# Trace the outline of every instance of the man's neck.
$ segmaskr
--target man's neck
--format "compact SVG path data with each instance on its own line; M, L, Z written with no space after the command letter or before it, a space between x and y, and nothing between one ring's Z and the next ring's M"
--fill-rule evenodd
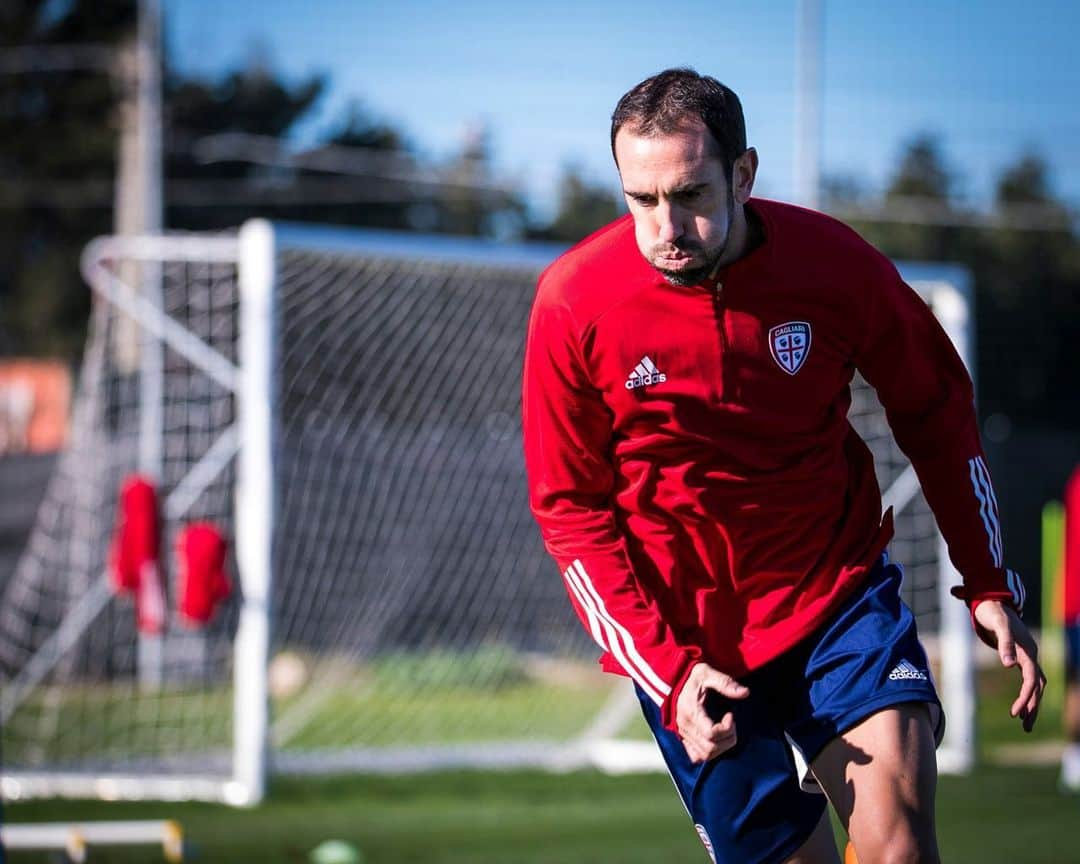
M714 272L718 272L754 251L764 240L764 231L757 216L753 213L752 209L744 205L737 205L733 210L733 215L728 244Z

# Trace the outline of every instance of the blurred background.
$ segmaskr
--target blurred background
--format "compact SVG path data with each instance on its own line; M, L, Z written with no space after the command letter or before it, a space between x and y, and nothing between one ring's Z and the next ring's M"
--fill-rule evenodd
M0 573L1 591L24 547L67 430L92 304L78 261L86 242L101 234L229 230L252 218L569 245L624 212L609 144L609 115L620 95L640 80L669 66L690 65L727 83L742 97L750 141L762 157L757 194L816 207L849 223L893 259L958 264L971 276L976 387L984 440L1001 507L1009 565L1027 576L1030 623L1041 623L1042 516L1080 460L1080 147L1079 7L1063 0L960 2L858 3L853 0L765 0L759 3L685 2L674 8L643 2L456 3L256 0L0 0Z

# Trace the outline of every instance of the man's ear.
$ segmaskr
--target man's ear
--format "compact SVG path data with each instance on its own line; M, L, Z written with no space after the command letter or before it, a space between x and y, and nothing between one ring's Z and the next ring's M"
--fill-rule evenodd
M750 147L734 161L732 172L732 193L735 201L740 204L745 204L751 196L758 166L758 155L755 149Z

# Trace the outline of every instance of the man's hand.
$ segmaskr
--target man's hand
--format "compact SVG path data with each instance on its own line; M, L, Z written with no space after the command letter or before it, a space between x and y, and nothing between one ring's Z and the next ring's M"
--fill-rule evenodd
M977 605L974 615L977 635L988 645L997 650L1001 663L1006 667L1020 666L1022 678L1019 695L1010 708L1010 716L1021 718L1024 731L1029 733L1034 725L1046 683L1046 678L1037 660L1038 649L1032 636L1015 611L999 601L985 600Z
M692 669L678 697L676 705L676 721L680 737L692 762L699 763L714 758L733 747L737 741L734 717L731 711L726 711L718 718L710 715L709 704L718 701L713 693L727 699L745 699L749 694L749 690L729 676L700 661Z

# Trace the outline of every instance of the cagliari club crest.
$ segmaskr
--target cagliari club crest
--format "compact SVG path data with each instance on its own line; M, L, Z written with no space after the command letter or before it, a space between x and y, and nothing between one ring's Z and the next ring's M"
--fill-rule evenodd
M795 375L803 365L809 352L811 344L811 329L809 323L801 321L792 321L772 327L769 331L769 345L773 358L784 371L791 375Z

